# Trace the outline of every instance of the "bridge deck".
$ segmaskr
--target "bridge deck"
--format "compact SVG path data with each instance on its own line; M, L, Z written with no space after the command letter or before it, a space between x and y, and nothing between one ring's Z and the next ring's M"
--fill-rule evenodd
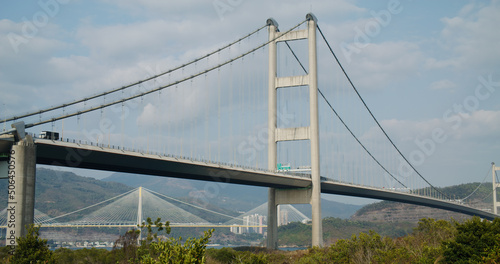
M220 182L279 188L304 188L310 186L311 182L307 175L301 177L282 173L271 172L214 163L195 161L173 157L152 154L142 153L82 144L48 140L36 139L35 142L37 146L37 164L84 168L111 171L180 178Z
M308 188L311 184L311 179L305 176L290 175L283 173L272 172L206 162L194 161L172 157L128 151L110 148L58 141L36 139L37 149L37 164L72 167L131 173L219 182L278 188ZM491 220L499 216L498 215L453 202L424 196L384 189L341 183L327 180L322 182L322 193L361 197L400 202L426 206L453 211L470 215L474 215Z

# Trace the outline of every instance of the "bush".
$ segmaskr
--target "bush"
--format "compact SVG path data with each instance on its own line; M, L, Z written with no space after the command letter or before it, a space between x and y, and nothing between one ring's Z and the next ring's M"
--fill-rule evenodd
M196 264L205 263L206 259L205 254L207 245L214 230L214 228L204 232L204 236L198 239L192 238L187 239L183 244L181 236L178 239L169 237L165 239L159 238L156 233L152 233L153 225L156 226L158 232L165 230L168 236L171 231L168 221L163 225L160 218L159 218L153 223L149 217L145 223L140 228L146 228L148 232L146 240L142 242L138 252L140 263L148 264L167 263L191 263Z
M46 239L40 239L39 234L40 226L30 225L27 229L27 233L25 237L20 237L16 238L17 244L14 255L11 259L11 263L19 264L30 263L55 263L54 253L49 249Z
M123 263L128 263L133 262L137 260L138 243L138 239L140 234L140 230L128 230L125 234L120 236L115 242L114 244L112 253L115 258L122 260Z
M212 259L221 263L232 263L236 258L237 253L234 249L226 247L219 249L208 249L207 252L207 257L208 257Z

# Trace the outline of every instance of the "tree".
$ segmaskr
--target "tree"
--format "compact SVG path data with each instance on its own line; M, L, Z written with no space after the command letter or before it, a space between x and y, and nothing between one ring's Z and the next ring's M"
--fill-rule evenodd
M40 226L30 225L27 229L27 233L25 237L20 237L16 238L17 244L14 255L11 259L11 263L17 264L32 263L55 263L54 253L48 248L47 240L39 237Z
M130 263L136 261L137 257L137 252L138 248L137 244L140 233L140 230L128 230L125 234L120 236L115 242L112 253L120 253L120 257L124 263Z
M417 226L414 230L414 234L417 236L421 236L431 240L426 242L435 245L439 244L441 241L449 239L453 237L455 232L454 223L456 226L456 222L452 219L451 221L441 220L435 220L431 218L421 218Z
M164 225L159 217L153 224L151 219L147 217L147 221L141 225L141 229L146 228L148 233L145 241L142 241L138 254L140 257L140 262L146 264L169 263L192 263L194 264L205 263L206 259L205 258L206 247L214 230L214 228L204 232L204 236L200 238L189 238L183 244L181 236L178 239L170 237L163 239L153 232L153 225L156 226L158 232L165 230L166 234L170 234L171 229L167 220Z
M491 260L498 259L498 255L497 251L500 247L500 218L497 218L492 222L486 220L482 220L478 217L475 217L461 224L457 223L456 225L457 232L455 238L452 240L443 242L443 253L446 263L482 263L486 260Z

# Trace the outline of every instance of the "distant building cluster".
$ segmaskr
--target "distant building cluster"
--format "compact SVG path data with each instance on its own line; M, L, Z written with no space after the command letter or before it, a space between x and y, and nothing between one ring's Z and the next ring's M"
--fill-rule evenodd
M248 215L243 217L243 223L240 225L234 224L231 228L230 226L230 231L236 234L253 233L265 234L264 233L264 228L263 226L267 224L266 216L261 215L257 214L252 214L254 215Z
M106 241L97 241L91 242L93 241L80 241L76 242L68 241L70 242L62 241L64 242L55 241L52 243L50 243L51 248L55 248L53 249L60 248L113 248L114 244L114 242Z
M266 216L258 214L253 214L251 215L243 216L243 220L241 225L234 224L230 228L230 232L237 234L254 233L265 234L264 225L267 225L267 220ZM286 225L290 223L289 218L289 210L278 210L278 226Z

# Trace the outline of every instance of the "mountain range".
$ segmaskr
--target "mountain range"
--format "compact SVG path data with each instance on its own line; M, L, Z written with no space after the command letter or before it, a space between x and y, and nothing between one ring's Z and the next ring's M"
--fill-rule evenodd
M268 189L263 187L259 187L243 185L214 182L209 182L154 176L150 176L122 173L115 173L101 180L108 182L118 182L133 187L143 187L169 196L182 198L193 203L204 206L208 205L240 212L246 212L261 205L267 201ZM347 219L363 206L340 203L328 200L322 199L322 217L334 217ZM310 205L293 205L300 211L310 218L311 216Z
M223 183L207 182L164 177L150 176L120 173L115 173L108 177L101 180L89 177L83 177L71 172L55 170L44 168L37 168L35 198L35 208L51 217L59 216L103 201L124 193L141 186L150 190L208 209L225 214L236 216L259 206L267 201L267 188ZM346 204L322 200L323 217L330 216L347 219L363 206ZM311 217L310 205L293 205L307 216ZM0 206L7 207L7 193L0 195ZM83 216L86 212L82 212L73 215L65 220L72 220ZM7 190L7 181L0 181L0 189ZM186 209L182 204L175 204L180 207Z
M140 186L165 195L221 213L235 216L253 209L267 202L267 188L223 183L209 182L163 177L119 173L115 173L101 180L89 177L83 177L71 172L55 170L44 168L38 168L36 185L35 204L36 209L53 217L74 211L124 193ZM380 202L363 206L340 203L322 199L322 217L334 217L361 221L390 222L403 221L416 222L423 217L430 217L438 219L454 218L461 219L468 216L451 213L447 211L392 202ZM491 208L491 183L471 183L441 188L440 190L451 197L469 197L465 202L483 208ZM306 216L311 217L310 205L293 205ZM0 195L0 206L6 207L7 203L7 193ZM0 189L7 190L7 181L0 181ZM86 213L82 212L73 216L70 220L80 217ZM216 217L210 220L217 221Z

